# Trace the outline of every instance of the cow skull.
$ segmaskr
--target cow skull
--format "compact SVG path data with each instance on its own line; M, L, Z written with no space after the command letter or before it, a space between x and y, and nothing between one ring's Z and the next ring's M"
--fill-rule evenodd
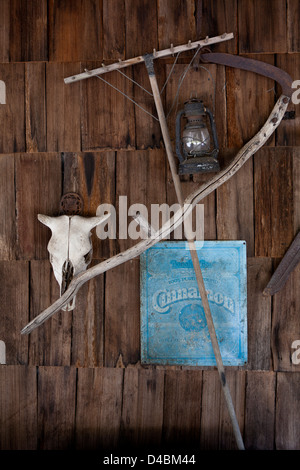
M51 229L52 235L47 247L50 257L50 262L52 266L55 277L60 287L60 296L65 292L74 276L86 270L92 259L91 229L103 223L109 218L110 214L99 217L98 216L87 218L76 215L72 216L64 215L53 217L41 214L38 214L38 220ZM75 306L75 296L72 300L63 310L73 310Z

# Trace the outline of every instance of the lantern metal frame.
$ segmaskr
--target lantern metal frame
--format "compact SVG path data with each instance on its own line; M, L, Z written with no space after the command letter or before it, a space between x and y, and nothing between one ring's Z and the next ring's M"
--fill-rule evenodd
M213 114L210 109L203 105L203 101L195 98L184 102L184 108L177 113L176 120L176 153L179 160L178 175L185 174L217 172L221 169L217 158L218 157L219 149L216 127ZM187 119L186 129L189 124L189 119L191 123L198 123L200 129L203 124L203 116L207 116L209 119L213 143L213 148L208 152L200 152L193 155L186 152L183 145L181 136L182 132L182 116Z

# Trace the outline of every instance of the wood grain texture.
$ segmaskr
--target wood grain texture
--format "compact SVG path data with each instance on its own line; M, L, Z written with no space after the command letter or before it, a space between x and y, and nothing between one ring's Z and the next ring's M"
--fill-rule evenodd
M160 446L161 442L163 422L163 407L164 385L164 371L160 370L126 368L124 378L122 417L122 424L121 428L123 444L133 446L134 448L145 449Z
M61 366L70 365L71 361L72 333L72 312L68 312L60 311L47 323L37 332L32 336L29 346L29 362L31 365L56 366ZM30 317L33 318L38 315L41 310L49 305L59 297L59 286L54 277L52 268L48 260L32 260L30 264Z
M122 402L123 370L110 368L80 368L78 371L77 394L76 421L76 448L84 450L108 449L111 451L117 448L119 441L120 426L121 422Z
M37 444L37 380L35 367L19 366L0 366L0 450L14 450L18 451L23 450L36 450Z
M128 59L141 55L152 52L154 48L158 50L157 14L157 4L152 0L143 0L143 2L138 2L135 0L125 0L125 37L126 59Z
M35 63L26 63L25 68L25 97L26 119L26 152L45 152L47 148L46 97L46 82L45 63L41 62Z
M101 19L102 9L102 4L101 0L75 0L71 2L66 2L62 0L50 0L48 20L49 28L49 61L69 61L94 60L102 59L102 23Z
M236 450L236 444L228 412L222 392L219 378L217 372L213 370L203 370L203 377L202 402L201 425L200 448L204 450L219 450L226 449ZM242 435L244 430L245 383L245 372L226 369L226 378L231 394L234 408Z
M276 424L275 437L276 449L281 450L300 450L300 442L299 423L300 419L299 410L300 410L299 383L300 377L298 371L293 373L278 373L277 376L276 399Z
M255 256L263 256L282 257L290 245L294 237L293 202L293 149L284 147L269 148L265 147L258 152L254 157L254 186L255 234Z
M103 366L104 360L104 276L99 276L90 283L86 284L76 297L76 305L73 312L72 331L71 358L71 364L81 367L96 367Z
M217 189L216 216L217 236L219 240L245 240L247 248L247 256L254 256L254 218L253 195L253 159L251 158L232 178ZM224 152L220 160L224 163L231 160L232 151L228 152Z
M196 24L194 14L195 5L193 0L158 0L158 28L159 48L164 49L170 47L170 44L177 45L188 43L189 40L194 41L202 38L198 38L196 32Z
M192 370L179 371L173 370L165 370L165 377L164 401L163 424L163 444L173 446L188 446L192 447L198 445L200 437L201 405L202 397L202 371Z
M72 367L45 367L43 366L38 368L38 384L37 389L38 397L37 418L38 436L38 450L68 450L74 448L75 430L75 410L76 388L76 369Z
M135 142L134 105L124 96L103 81L96 77L91 78L83 81L81 86L82 102L81 125L82 151L91 151L105 149L127 149L134 148ZM104 79L114 87L118 88L124 93L131 98L133 97L133 84L116 71L106 75ZM82 71L86 68L91 70L96 68L101 67L101 63L89 62L82 64ZM126 72L129 76L131 72Z
M246 449L253 450L272 450L274 443L275 404L275 398L276 376L275 372L267 372L249 371L247 374L246 401L245 422L245 443Z
M17 154L15 167L16 177L16 204L17 218L16 222L17 236L17 256L21 259L48 259L47 245L50 238L51 231L37 220L37 213L55 216L59 214L59 204L61 196L61 164L60 155L53 153L34 153L32 154Z
M163 204L166 200L166 158L164 150L149 151L151 150L133 151L129 152L121 151L117 153L116 166L116 195L117 213L119 217L119 222L117 236L118 251L122 251L136 244L139 239L143 237L139 236L140 230L136 223L129 213L129 208L134 204L144 204L147 210L147 214L142 214L154 228L157 223L151 216L151 204ZM142 207L132 207L132 214L137 210L143 211ZM121 198L121 196L126 196L127 200ZM139 237L134 240L133 236ZM125 228L121 230L121 225ZM132 233L131 237L128 236Z
M289 119L283 120L281 124L278 128L276 132L276 145L281 146L295 146L295 147L300 145L300 113L299 106L293 103L293 98L288 105L287 113L294 113L293 119ZM300 67L300 54L277 54L276 59L276 65L281 68L287 72L292 76L293 80L299 80L298 71ZM299 91L296 97L299 101ZM299 90L299 84L295 90Z
M145 64L137 64L133 70L133 74L134 80L142 86L146 90L151 93L151 96L138 86L134 86L134 99L143 109L143 110L136 106L134 110L135 114L135 122L136 144L136 149L159 148L162 146L162 136L160 126L157 120L157 113L149 82L149 77L146 69ZM165 79L165 66L159 60L155 62L155 71L160 90L162 90ZM164 96L162 96L162 100L164 103Z
M24 324L27 323L29 316L28 306L29 302L28 294L29 276L29 269L28 262L24 261L0 261L0 277L2 280L0 291L0 308L1 312L0 333L0 339L6 344L6 365L22 365L28 363L28 340L21 337L20 332Z
M271 366L270 348L271 328L271 298L263 295L263 291L272 274L272 260L269 258L262 258L248 257L247 262L247 277L248 281L247 300L248 308L247 312L248 332L248 360L247 369L258 370L270 370Z
M103 59L112 60L125 59L125 0L102 0L103 6Z
M139 285L139 260L131 260L128 262L106 273L105 291L105 346L104 355L106 367L115 367L119 360L123 365L136 364L140 359L140 308Z
M76 83L69 85L64 84L64 78L80 71L80 63L46 63L46 88L47 130L47 151L56 151L77 152L81 150L81 89L80 84Z
M48 59L47 17L47 0L35 0L28 2L25 0L2 0L1 5L1 12L0 25L2 45L0 55L0 62L44 61Z
M15 250L16 239L15 218L15 192L14 169L14 155L0 155L0 185L1 189L0 206L1 233L0 238L0 259L3 260L15 259L16 255Z
M270 79L254 73L243 70L226 67L226 112L228 143L228 148L238 148L243 145L255 135L264 123L275 103L275 95L274 90L275 82ZM269 54L251 54L246 57L274 65L274 55ZM267 145L274 145L275 141L274 134L267 143Z
M231 32L235 35L232 40L222 43L218 47L218 52L225 52L235 54L237 53L238 36L237 31L237 0L196 0L195 4L196 6L196 24L197 38L213 37L214 36L220 35L226 32Z
M290 276L284 287L277 293L273 297L272 328L272 334L271 338L272 348L272 354L274 366L274 370L283 371L292 371L297 372L299 365L293 363L292 356L294 349L292 345L294 341L299 339L299 331L300 327L299 314L300 302L299 293L300 265L298 265Z
M239 46L239 53L271 53L276 52L278 53L287 51L287 44L286 33L287 35L286 23L287 19L286 14L286 2L284 2L284 8L282 0L273 0L271 7L269 0L253 0L249 2L248 0L239 0L238 7ZM268 34L264 34L267 30Z
M298 0L287 0L287 42L288 52L299 52L300 46L300 33L299 35L300 27L300 6Z
M91 217L96 215L98 207L103 204L109 204L115 207L116 198L115 191L115 175L116 157L115 152L104 152L64 153L62 157L63 161L64 174L63 181L63 193L74 192L79 194L83 200L83 207L82 216L87 217ZM108 236L106 239L100 239L97 234L97 230L92 230L93 256L94 259L108 258L116 254L116 240ZM109 209L113 212L113 207Z
M0 141L0 153L13 153L25 151L25 79L24 64L20 63L15 63L11 64L0 64L0 79L5 83L6 91L6 104L0 104L0 124L1 128Z

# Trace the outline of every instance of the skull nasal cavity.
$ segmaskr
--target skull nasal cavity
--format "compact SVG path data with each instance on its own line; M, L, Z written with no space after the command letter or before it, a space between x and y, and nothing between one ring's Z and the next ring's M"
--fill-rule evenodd
M62 293L64 293L71 281L73 277L74 273L74 268L72 263L70 260L66 260L64 263L62 270Z

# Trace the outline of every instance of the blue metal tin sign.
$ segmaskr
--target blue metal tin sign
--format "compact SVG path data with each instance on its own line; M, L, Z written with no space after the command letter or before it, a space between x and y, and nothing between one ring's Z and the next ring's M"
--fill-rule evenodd
M216 362L195 275L188 244L183 241L168 241L157 244L142 254L140 258L141 280L141 360L143 364L208 366L215 366ZM246 243L242 241L203 241L195 242L219 345L224 365L233 366L241 366L247 362L247 276Z

